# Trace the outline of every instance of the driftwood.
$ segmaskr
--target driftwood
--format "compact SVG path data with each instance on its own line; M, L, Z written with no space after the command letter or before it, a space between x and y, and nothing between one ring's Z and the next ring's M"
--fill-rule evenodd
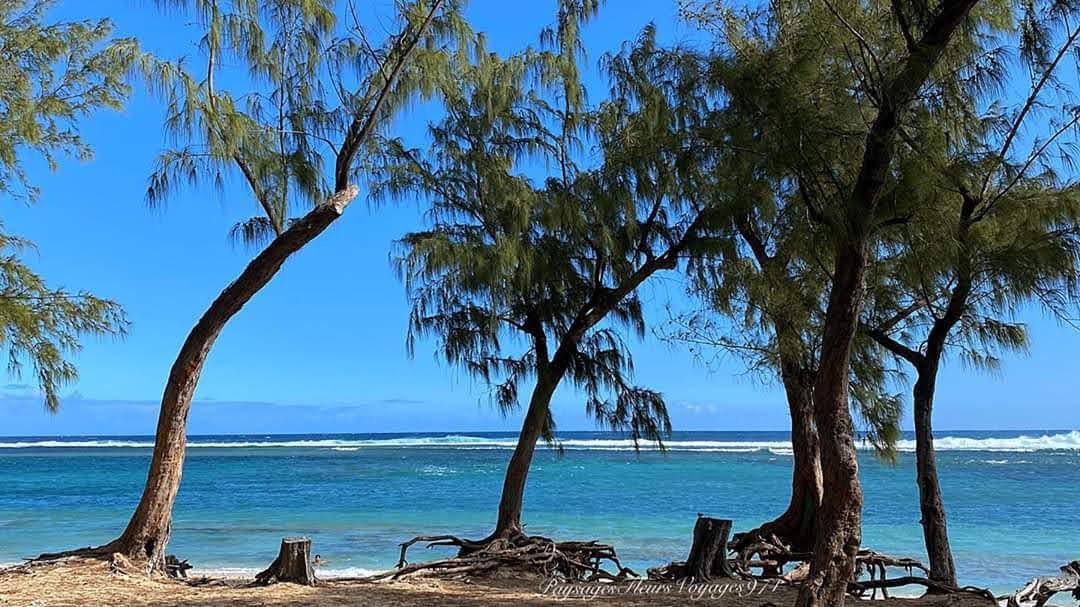
M737 575L728 562L728 538L732 525L732 520L706 517L699 513L694 527L692 545L686 561L676 561L663 566L647 569L649 579L661 581L675 581L688 578L701 583L716 578L731 578Z
M1007 598L1007 607L1020 607L1024 603L1034 601L1036 607L1043 607L1050 598L1059 592L1071 592L1075 599L1080 600L1080 559L1060 567L1061 575L1054 577L1037 577L1016 592L1011 595L999 597L999 600Z
M522 534L511 538L479 542L448 535L430 536L418 536L400 544L400 557L396 569L367 579L400 578L408 576L431 576L459 578L488 574L500 569L512 569L532 572L547 577L556 577L570 581L619 581L638 576L630 569L622 566L613 547L593 541L583 542L556 542L547 538ZM440 546L457 547L459 551L456 557L412 564L407 561L407 551L413 544L427 542L429 548ZM609 563L615 567L615 573L608 572L603 566Z
M255 584L265 585L277 582L288 582L311 586L317 582L310 559L311 542L310 538L284 538L281 543L278 556L268 568L255 576Z

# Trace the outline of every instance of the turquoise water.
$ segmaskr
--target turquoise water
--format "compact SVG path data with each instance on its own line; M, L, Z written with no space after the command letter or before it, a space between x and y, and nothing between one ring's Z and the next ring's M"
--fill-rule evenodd
M266 565L274 556L281 536L305 534L313 538L315 551L328 561L324 576L387 569L396 561L398 542L417 534L452 533L476 538L489 532L513 436L506 434L459 435L385 435L225 436L192 438L175 516L171 550L203 571L243 573ZM785 508L790 480L790 447L785 433L692 432L674 434L666 454L647 449L636 454L629 442L605 433L565 433L563 456L545 449L537 454L527 490L525 516L528 531L558 538L593 539L614 543L627 565L639 569L685 556L696 512L734 519L736 528L748 528ZM939 463L954 550L962 582L1010 591L1032 576L1054 573L1061 564L1080 557L1080 431L939 433ZM141 492L151 449L146 437L0 438L0 562L11 562L43 552L102 543L120 532ZM865 496L864 544L881 552L922 556L910 437L906 438L896 465L881 463L864 450L861 462Z

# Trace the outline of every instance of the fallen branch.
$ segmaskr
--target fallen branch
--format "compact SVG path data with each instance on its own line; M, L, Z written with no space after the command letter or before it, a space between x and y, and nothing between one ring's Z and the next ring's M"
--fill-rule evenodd
M1020 607L1023 603L1034 601L1036 607L1043 607L1050 598L1059 592L1071 592L1075 599L1080 600L1080 560L1075 560L1061 567L1061 575L1054 577L1037 577L1013 594L999 597L998 600L1007 599L1007 607Z

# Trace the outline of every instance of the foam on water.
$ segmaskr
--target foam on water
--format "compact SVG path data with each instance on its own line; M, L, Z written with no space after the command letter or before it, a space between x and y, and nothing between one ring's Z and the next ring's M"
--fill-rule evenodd
M496 438L460 435L374 439L355 439L275 440L272 436L262 440L201 440L194 438L188 443L191 448L324 448L340 451L352 451L369 448L513 449L516 443L516 438ZM1032 452L1039 451L1080 451L1080 429L1068 432L1030 436L979 438L946 435L935 440L935 448L940 451ZM739 440L725 441L703 440L665 440L665 447L671 451L683 451L745 453L767 450L777 455L790 455L792 447L790 441ZM43 448L151 448L153 441L103 439L65 439L0 441L0 449ZM629 439L567 439L560 442L562 449L573 450L610 451L657 450L659 446L643 441L636 445ZM897 442L898 451L915 451L915 440L905 439ZM866 442L859 444L861 449L872 449Z
M226 568L192 568L187 575L194 578L203 577L250 580L263 570L258 568L228 567ZM348 567L344 568L316 568L316 576L320 579L327 579L361 577L366 577L384 572L379 570L356 567Z

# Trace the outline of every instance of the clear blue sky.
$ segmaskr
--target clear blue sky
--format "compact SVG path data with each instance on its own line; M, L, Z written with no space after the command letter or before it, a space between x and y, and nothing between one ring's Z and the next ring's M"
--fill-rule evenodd
M36 241L40 249L31 264L55 285L90 290L123 303L133 323L126 340L91 341L77 360L82 376L56 416L45 413L30 378L7 378L0 401L0 435L92 434L152 434L162 385L180 342L207 305L253 255L227 240L229 226L253 213L253 201L235 181L223 196L207 191L188 191L176 197L165 210L149 211L144 202L146 179L156 155L165 144L160 103L140 93L124 112L100 114L85 122L83 133L98 153L90 163L66 162L56 174L35 165L31 175L44 192L33 208L8 201L2 215L8 231ZM431 344L419 344L415 360L407 358L403 342L409 305L387 259L390 242L421 224L417 205L401 205L374 209L358 203L330 231L291 260L282 271L225 329L206 365L191 418L191 433L516 430L519 418L503 419L489 406L484 388L433 356ZM944 369L937 401L937 427L953 429L1051 429L1080 427L1079 333L1035 313L1028 318L1034 344L1030 356L1006 360L1002 377L982 376L953 362ZM745 375L737 359L707 370L688 354L650 338L634 347L639 381L666 394L676 430L786 429L788 420L781 391ZM197 28L174 15L161 16L149 0L65 1L55 15L67 18L109 16L121 35L137 35L148 50L165 57L187 55L198 61ZM654 20L664 41L691 39L697 33L676 20L674 1L611 0L586 33L591 63ZM492 49L510 52L534 41L540 28L552 20L555 0L520 2L473 0L468 13L475 28L489 33ZM664 305L684 301L677 275L653 280L644 293L653 327L665 318ZM556 396L556 417L562 429L592 429L573 390L563 389ZM429 116L421 110L402 119L399 133L419 134ZM604 90L597 85L591 96L596 101Z

